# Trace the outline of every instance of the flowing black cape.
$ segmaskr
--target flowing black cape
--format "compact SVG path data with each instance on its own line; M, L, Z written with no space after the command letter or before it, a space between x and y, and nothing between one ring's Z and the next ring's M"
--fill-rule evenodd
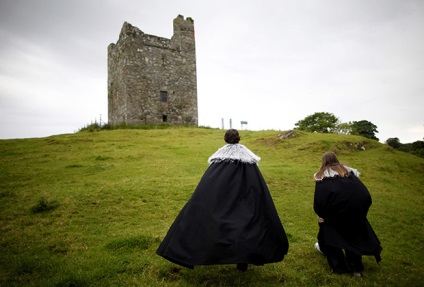
M223 161L211 164L205 172L191 198L186 204L177 217L157 250L157 254L177 264L190 268L199 265L245 263L258 265L282 261L288 250L288 241L267 186L257 165L244 163L237 161Z
M320 228L318 235L318 240L320 244L324 244L339 248L348 250L361 255L374 255L378 263L381 260L380 255L382 248L379 240L367 219L367 214L372 202L371 196L365 185L352 172L343 178L338 176L325 178L321 181L316 181L314 200L314 209L317 215L324 219L324 223L319 224Z

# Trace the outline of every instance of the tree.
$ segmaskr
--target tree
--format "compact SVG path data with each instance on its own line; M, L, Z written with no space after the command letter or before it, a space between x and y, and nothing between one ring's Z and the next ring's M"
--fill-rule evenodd
M323 112L317 112L313 114L306 117L302 120L298 121L295 125L298 129L309 132L332 133L336 129L339 119L331 113Z
M352 134L354 135L358 135L363 136L370 139L378 140L378 139L375 135L375 133L378 133L377 128L377 126L368 121L364 120L360 120L362 121L353 121L352 126Z
M424 141L416 141L411 144L412 145L411 152L412 153L416 155L424 158Z
M396 138L389 138L386 140L386 144L387 144L391 147L396 149L400 147L401 147L402 143L401 145L399 138L395 137Z
M352 133L352 127L351 123L339 123L334 130L335 133L339 134L343 134L348 135Z
M391 147L400 151L411 153L417 156L422 157L424 158L424 141L416 141L412 143L408 143L404 144L400 143L400 140L396 137L394 138L390 138L386 140L386 144L387 144Z

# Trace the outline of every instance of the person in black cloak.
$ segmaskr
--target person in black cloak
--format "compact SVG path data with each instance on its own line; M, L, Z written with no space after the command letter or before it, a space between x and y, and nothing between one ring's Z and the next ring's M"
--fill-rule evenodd
M340 163L333 151L323 154L321 167L314 177L315 181L314 210L318 217L319 228L318 239L318 243L315 243L315 248L326 256L329 265L333 272L338 274L349 273L358 276L362 276L364 269L362 262L362 255L373 255L378 264L381 260L380 254L382 250L379 240L367 219L367 214L372 202L371 196L368 190L358 177L360 173L355 169Z
M288 242L286 234L278 215L268 188L257 165L260 158L243 145L239 144L240 137L238 131L233 128L225 132L224 140L227 143L208 159L209 165L192 196L177 216L157 250L157 254L172 262L191 269L198 265L236 264L239 271L246 271L249 264L259 265L282 261L288 250Z

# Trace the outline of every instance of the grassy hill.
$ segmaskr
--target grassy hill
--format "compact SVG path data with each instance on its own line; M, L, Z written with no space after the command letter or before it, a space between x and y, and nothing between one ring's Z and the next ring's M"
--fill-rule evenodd
M283 262L257 267L252 265L246 273L240 273L231 265L197 267L193 270L182 268L155 255L156 248L180 210L189 198L207 167L207 158L224 144L224 131L216 129L171 127L166 129L134 130L118 130L95 132L85 132L41 138L0 141L0 286L422 286L424 279L424 230L423 225L424 159L391 149L386 145L361 137L330 134L311 134L297 131L295 137L283 140L279 138L280 131L241 131L241 142L262 158L259 167L268 185L289 238L290 250ZM314 189L313 174L320 166L322 153L330 150L335 151L341 161L358 169L374 200L368 218L383 244L382 261L378 266L372 257L364 257L365 276L361 278L332 275L324 258L313 249L318 227L312 206Z

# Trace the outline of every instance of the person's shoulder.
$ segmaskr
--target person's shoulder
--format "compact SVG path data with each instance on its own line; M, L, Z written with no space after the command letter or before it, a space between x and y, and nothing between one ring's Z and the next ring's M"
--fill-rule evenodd
M348 173L351 173L357 177L361 176L360 175L360 173L357 169L344 165L343 166L347 169Z

